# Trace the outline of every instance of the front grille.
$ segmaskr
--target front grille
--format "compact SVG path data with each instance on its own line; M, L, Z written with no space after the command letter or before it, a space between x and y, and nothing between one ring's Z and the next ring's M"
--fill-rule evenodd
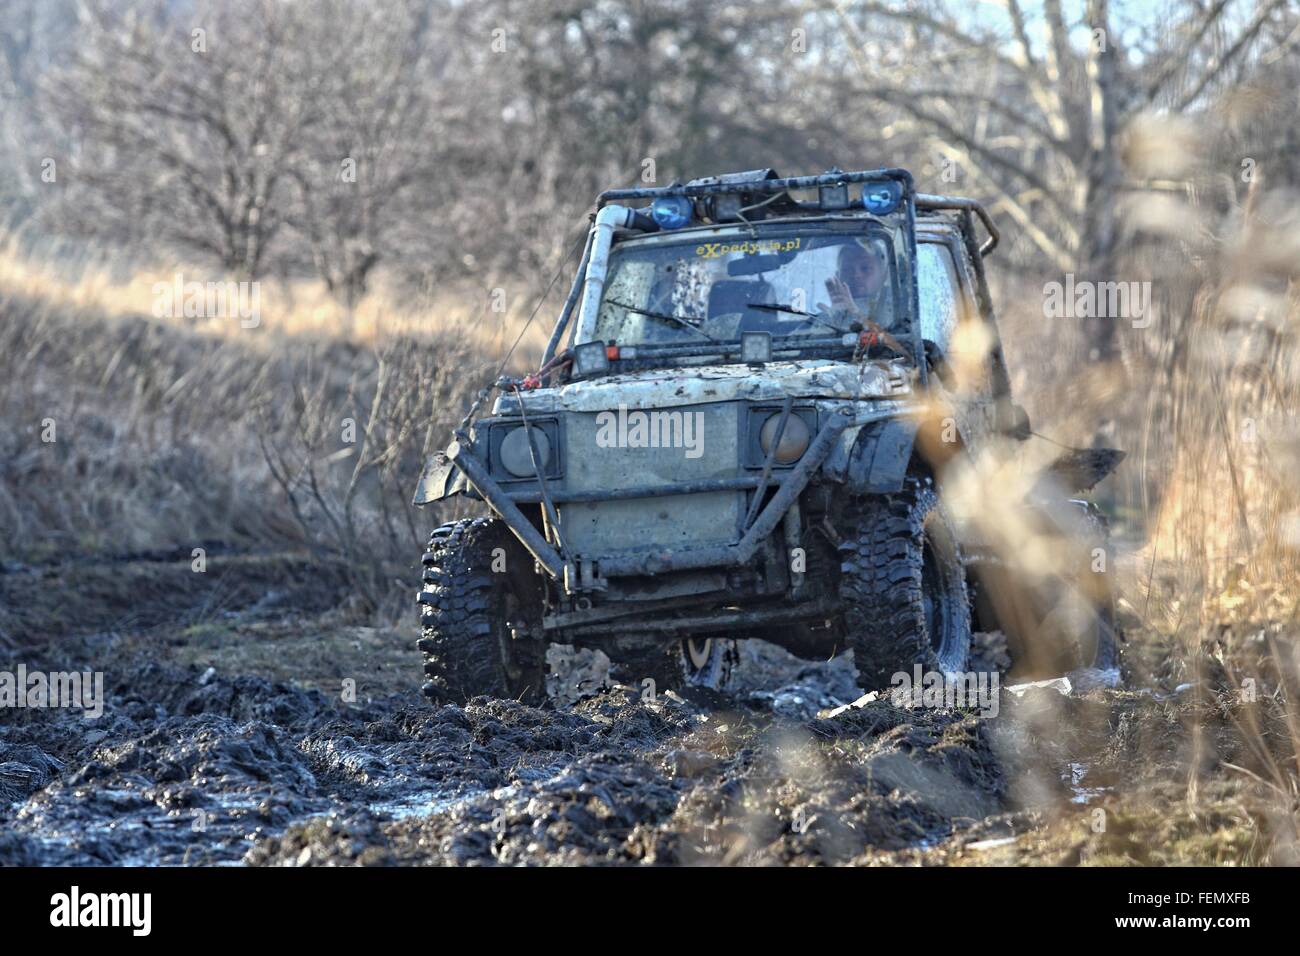
M734 478L738 473L741 404L729 402L644 410L613 410L608 413L567 413L565 420L565 490L599 495L603 491L633 487L663 489L680 482ZM654 495L644 498L563 504L559 509L565 540L577 553L591 556L629 550L676 548L731 543L737 536L744 494L735 490L684 495Z

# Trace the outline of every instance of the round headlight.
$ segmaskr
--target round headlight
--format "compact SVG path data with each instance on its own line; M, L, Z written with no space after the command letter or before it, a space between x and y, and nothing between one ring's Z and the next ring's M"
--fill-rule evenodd
M499 455L501 463L510 474L521 478L536 475L528 440L529 429L521 426L514 429L507 434L499 447ZM537 466L544 470L549 459L550 443L542 428L532 427L531 432L536 453Z
M789 464L799 459L808 448L810 440L810 430L802 418L792 413L788 418L774 457L775 462L781 464ZM760 432L760 445L765 455L771 453L772 445L777 433L781 418L779 413L770 417L763 425Z

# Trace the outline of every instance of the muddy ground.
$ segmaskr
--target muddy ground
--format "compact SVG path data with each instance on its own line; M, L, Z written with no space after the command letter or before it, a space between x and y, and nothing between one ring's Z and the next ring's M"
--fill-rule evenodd
M1002 692L996 718L967 711L898 708L885 699L831 713L860 696L850 659L807 663L767 645L747 642L728 694L691 701L663 694L651 702L617 682L578 702L536 708L482 697L465 706L431 706L420 698L414 623L387 629L365 626L347 603L340 578L300 557L223 554L217 549L205 574L193 574L186 555L137 555L111 562L5 567L0 574L0 669L102 670L107 698L103 717L91 721L75 710L0 709L0 864L758 864L1211 863L1294 862L1294 816L1259 801L1265 762L1243 729L1242 708L1212 661L1195 672L1140 634L1129 640L1124 686ZM554 669L569 688L591 661L560 657ZM1204 771L1191 787L1188 767Z

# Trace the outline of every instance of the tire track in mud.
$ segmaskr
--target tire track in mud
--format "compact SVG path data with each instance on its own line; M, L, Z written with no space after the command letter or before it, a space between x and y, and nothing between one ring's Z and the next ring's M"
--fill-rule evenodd
M103 670L107 696L103 718L87 722L78 710L0 709L0 864L189 864L825 864L924 861L972 846L995 846L1062 814L1075 814L1132 770L1138 739L1168 740L1170 761L1182 746L1175 704L1128 692L1100 690L1069 698L1046 689L1017 699L1003 691L999 716L897 707L880 700L829 717L819 715L858 696L849 660L805 663L767 645L747 643L729 694L687 702L666 696L650 703L620 684L568 706L534 707L481 697L464 706L431 707L414 692L419 658L408 642L397 654L410 662L411 688L350 703L273 677L297 673L292 659L267 677L247 672L268 658L236 658L217 668L169 663L147 650L182 647L187 639L175 626L155 625L139 641L97 631L76 636L49 622L48 639L22 653L29 668ZM319 595L311 576L267 563L251 578L232 578L246 618L288 614L286 627L322 634L334 625L324 618L299 618ZM50 569L3 577L5 589L53 587L63 578ZM267 610L267 588L286 589L291 597ZM135 586L134 579L111 586L108 607Z
M125 660L114 663L103 718L87 722L77 711L11 710L0 714L0 863L29 865L194 864L313 865L394 864L856 864L943 861L1002 845L1059 817L1086 829L1087 804L1130 776L1139 760L1155 772L1182 753L1185 706L1147 694L1099 689L1071 698L1043 688L1018 698L1004 692L999 716L897 707L880 700L820 717L851 688L844 661L806 665L774 651L746 656L734 694L704 702L642 699L620 684L563 710L479 697L465 706L432 707L406 693L350 705L285 682ZM1232 743L1224 732L1210 743L1227 754ZM1166 751L1152 754L1149 742L1162 741Z
M700 705L665 697L649 704L619 685L566 711L482 698L463 706L429 707L403 694L350 706L288 684L140 663L115 667L102 719L88 722L76 711L12 711L0 722L0 862L23 864L547 863L848 862L870 850L893 850L945 838L960 821L1000 812L1004 787L986 721L953 713L911 713L878 703L831 720L811 716L837 678L822 666L797 665L789 686Z

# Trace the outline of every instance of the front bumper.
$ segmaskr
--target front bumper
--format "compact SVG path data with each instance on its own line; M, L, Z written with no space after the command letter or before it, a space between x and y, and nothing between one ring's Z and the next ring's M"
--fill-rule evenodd
M662 574L667 572L746 565L779 524L833 450L845 430L897 415L895 408L879 408L857 412L846 406L832 410L799 461L778 481L771 479L766 483L777 490L739 538L729 544L676 548L651 548L600 555L581 555L581 565L597 568L600 577ZM550 576L563 582L567 594L585 591L591 576L581 574L577 555L562 554L521 511L518 504L542 501L540 487L509 492L490 475L487 465L470 447L455 441L446 451L447 463L460 470L467 482L502 518ZM748 491L758 489L765 480L757 474L738 477L679 482L672 485L638 486L592 492L566 492L561 489L548 490L552 503L643 498L725 491Z

